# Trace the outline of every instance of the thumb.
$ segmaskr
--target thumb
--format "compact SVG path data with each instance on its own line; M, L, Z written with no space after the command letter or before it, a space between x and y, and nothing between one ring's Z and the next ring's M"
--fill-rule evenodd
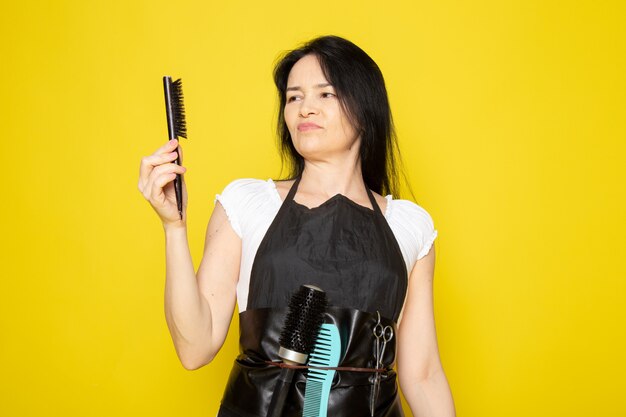
M183 154L182 147L180 143L180 141L177 148L177 153L178 151L180 165L183 165Z

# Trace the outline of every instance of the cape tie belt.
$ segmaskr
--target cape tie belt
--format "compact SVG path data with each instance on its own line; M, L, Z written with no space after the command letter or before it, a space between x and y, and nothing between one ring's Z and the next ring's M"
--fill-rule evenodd
M327 370L346 371L355 372L378 373L384 373L388 372L388 368L374 368L352 367L323 367L304 365L293 365L282 362L275 362L267 360L266 359L265 363L269 365L274 366L281 368L298 369L304 369Z

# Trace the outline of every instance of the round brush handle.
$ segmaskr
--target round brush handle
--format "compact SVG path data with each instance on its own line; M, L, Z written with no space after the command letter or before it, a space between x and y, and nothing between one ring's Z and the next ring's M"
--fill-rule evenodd
M275 387L273 396L269 406L267 416L270 417L281 417L287 397L291 387L295 369L284 368L282 369Z

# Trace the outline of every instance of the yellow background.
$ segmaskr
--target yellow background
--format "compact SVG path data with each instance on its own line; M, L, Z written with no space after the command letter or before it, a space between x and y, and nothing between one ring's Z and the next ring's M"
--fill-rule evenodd
M0 309L0 416L214 416L237 346L236 320L224 348L213 364L189 373L179 363L165 323L162 303L165 277L163 232L157 217L137 189L139 162L167 140L161 76L183 77L189 139L183 141L189 202L189 240L196 268L201 260L206 224L214 206L213 198L231 179L277 177L280 166L273 137L276 103L270 70L278 54L320 34L337 34L353 41L371 55L385 75L403 155L417 202L429 211L439 232L435 276L435 311L441 356L459 416L625 416L625 255L626 213L624 209L626 88L625 3L621 1L448 1L418 2L343 1L296 2L190 1L115 1L42 1L5 3L0 18L1 123L4 143Z

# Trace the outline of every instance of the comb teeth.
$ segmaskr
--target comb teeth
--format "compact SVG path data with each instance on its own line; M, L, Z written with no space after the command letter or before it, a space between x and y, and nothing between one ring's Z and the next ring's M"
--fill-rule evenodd
M182 79L178 79L171 83L171 100L174 124L174 131L176 136L187 138L185 114L183 97L182 84Z
M305 390L305 396L302 417L326 417L328 410L328 402L330 391L336 370L325 370L308 368L307 379ZM333 324L323 323L319 332L313 350L309 357L308 365L315 367L336 367L339 363L341 347L341 343L338 328Z

